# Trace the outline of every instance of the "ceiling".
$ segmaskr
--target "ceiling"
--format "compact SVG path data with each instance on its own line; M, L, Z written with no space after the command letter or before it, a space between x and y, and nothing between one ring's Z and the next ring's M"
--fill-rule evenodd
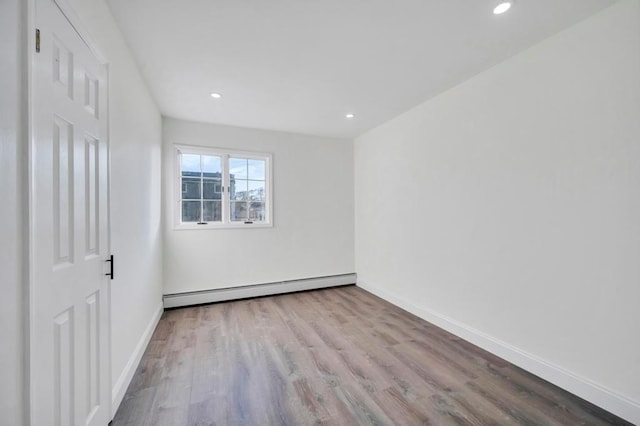
M353 138L571 25L612 4L615 0L518 0L513 8L503 15L493 15L494 0L107 0L163 115L188 120L326 136ZM212 99L211 92L222 93L222 99ZM355 113L355 119L345 119L346 113Z

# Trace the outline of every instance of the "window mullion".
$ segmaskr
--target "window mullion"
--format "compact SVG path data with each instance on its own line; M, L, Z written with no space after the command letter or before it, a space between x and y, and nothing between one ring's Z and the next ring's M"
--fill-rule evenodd
M182 191L183 180L181 167L182 161L182 152L178 149L177 164L178 180L179 184L176 190L176 196L178 200L178 219L177 224L183 224L183 218L182 214L183 210Z
M204 223L204 182L203 161L203 157L205 157L201 155L200 158L200 223Z
M250 214L249 192L249 159L247 158L245 163L246 175L246 182L247 186L245 194L246 199L245 201L246 217L244 221L245 223L251 221Z
M222 195L222 208L223 212L222 216L224 224L230 224L230 188L229 165L229 158L230 158L228 154L224 154L222 163L223 173L223 184L225 189Z

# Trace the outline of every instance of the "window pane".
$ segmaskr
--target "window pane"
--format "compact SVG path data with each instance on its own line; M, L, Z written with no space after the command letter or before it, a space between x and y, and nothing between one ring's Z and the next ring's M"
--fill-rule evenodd
M203 206L204 204L204 209L203 216L205 222L220 222L222 219L222 210L221 201L204 201Z
M204 187L203 188L203 198L206 200L220 200L222 195L221 192L221 181L217 179L213 180L205 179L203 183Z
M201 155L185 154L181 154L181 170L183 176L199 176L201 171L200 161Z
M253 201L265 201L265 181L248 181L248 200Z
M221 158L217 156L213 156L203 155L202 158L202 169L205 177L221 177Z
M242 179L247 179L248 175L247 166L247 159L233 158L229 158L229 171L231 178Z
M248 196L248 181L246 180L232 179L230 182L230 199L233 201L247 200Z
M231 202L231 221L243 221L247 220L247 202Z
M200 201L182 201L182 222L199 222L200 220L201 205Z
M249 220L254 221L265 221L265 204L262 202L251 202L249 210Z
M187 199L191 199L200 200L201 196L201 178L182 177L182 198L183 200Z
M265 180L265 160L248 160L248 178L254 180Z

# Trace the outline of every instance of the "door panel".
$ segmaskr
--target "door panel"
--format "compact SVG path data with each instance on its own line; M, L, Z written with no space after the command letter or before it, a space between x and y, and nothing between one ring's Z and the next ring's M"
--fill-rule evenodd
M104 262L109 256L108 213L107 68L98 60L53 0L36 0L35 26L40 30L40 52L33 54L32 88L33 137L31 146L30 225L31 256L30 339L31 350L30 365L31 419L33 425L106 425L110 419L109 340L109 279L105 275L109 266Z

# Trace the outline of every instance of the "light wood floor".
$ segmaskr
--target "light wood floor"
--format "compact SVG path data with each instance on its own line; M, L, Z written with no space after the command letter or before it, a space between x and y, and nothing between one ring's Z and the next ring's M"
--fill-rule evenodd
M579 425L628 424L616 417L354 286L345 287L172 310L164 313L112 425L353 425L357 424L390 425L510 425Z

